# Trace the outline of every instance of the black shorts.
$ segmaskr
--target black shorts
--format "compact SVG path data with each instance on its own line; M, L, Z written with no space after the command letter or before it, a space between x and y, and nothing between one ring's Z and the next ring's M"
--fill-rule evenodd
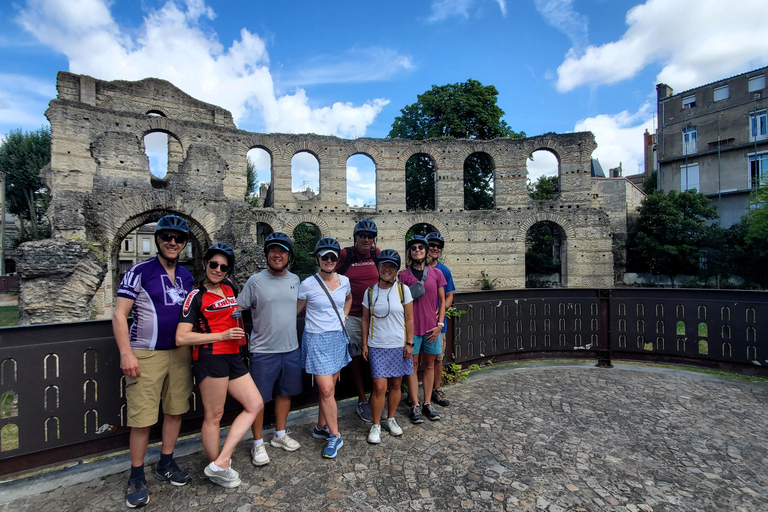
M219 354L217 355L203 355L198 359L193 361L193 370L196 381L198 384L207 377L222 378L227 376L230 380L234 380L249 373L249 372L240 354Z

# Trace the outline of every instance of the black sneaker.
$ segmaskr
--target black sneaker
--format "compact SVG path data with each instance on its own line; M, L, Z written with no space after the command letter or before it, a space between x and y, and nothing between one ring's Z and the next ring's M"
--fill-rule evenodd
M421 412L421 407L417 404L412 406L410 418L413 424L418 424L423 423L424 419Z
M450 403L443 393L442 389L435 389L432 393L432 400L438 405L442 407L447 407Z
M431 403L423 404L422 410L424 414L432 421L440 420L440 416L438 412Z
M174 459L171 462L166 466L157 465L155 473L155 478L162 481L167 481L176 486L183 486L189 482L191 477L188 472L179 468Z
M125 490L126 505L130 508L135 508L142 507L148 504L150 500L147 489L146 482L144 478L132 479L129 480Z

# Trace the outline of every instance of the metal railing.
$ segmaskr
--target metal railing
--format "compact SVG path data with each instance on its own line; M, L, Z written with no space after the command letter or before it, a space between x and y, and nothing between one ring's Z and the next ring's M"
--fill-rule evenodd
M592 358L601 366L610 366L612 357L681 362L767 375L764 366L768 357L768 295L762 292L648 289L548 289L456 293L455 307L468 312L454 321L447 340L455 362L467 365L477 361L532 358ZM1 466L17 471L69 459L126 447L128 429L125 425L124 379L109 320L17 327L0 329L0 460L15 462ZM196 386L183 422L183 433L200 430L202 408ZM292 400L295 408L317 403L311 376L304 375L305 392ZM337 393L339 399L356 395L345 368ZM237 413L238 403L228 403L229 414ZM159 437L159 430L152 432L153 439Z

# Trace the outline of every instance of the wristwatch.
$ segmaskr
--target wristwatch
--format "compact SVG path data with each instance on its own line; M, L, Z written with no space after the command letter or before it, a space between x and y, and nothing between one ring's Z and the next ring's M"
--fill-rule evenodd
M406 345L409 346L413 347L414 345L414 343L412 342L405 342Z
M438 322L437 325L441 327L441 328L444 327L444 323L442 322Z

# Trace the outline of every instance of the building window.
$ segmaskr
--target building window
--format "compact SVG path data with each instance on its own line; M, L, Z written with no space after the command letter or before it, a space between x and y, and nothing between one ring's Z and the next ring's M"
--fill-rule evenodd
M682 100L682 108L685 109L692 108L696 106L696 99L695 95L691 95L693 96L684 97Z
M729 98L729 85L724 86L715 88L713 91L714 101L718 101L723 100Z
M142 250L143 254L149 254L150 252L150 239L146 238L142 238Z
M133 261L120 261L120 271L121 275L123 275L128 272L133 265Z
M699 164L681 165L681 191L692 190L699 190Z
M763 180L768 172L768 153L762 153L764 154L753 155L755 154L749 156L750 175L750 188L755 189L759 187L763 182Z
M682 131L683 142L682 140L683 146L682 150L685 155L689 154L693 154L697 152L697 132L696 128L687 128Z
M764 139L768 138L768 111L763 111L750 114L750 140L752 141Z
M125 239L123 243L123 251L128 252L133 252L133 239Z
M765 88L765 74L761 75L749 78L748 83L748 91L751 92L761 90Z

